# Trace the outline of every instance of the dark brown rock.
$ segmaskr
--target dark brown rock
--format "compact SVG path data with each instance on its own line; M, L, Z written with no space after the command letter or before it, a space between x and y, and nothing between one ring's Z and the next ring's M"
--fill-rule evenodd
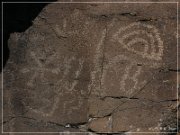
M4 70L4 86L3 105L4 119L5 123L3 127L6 132L82 132L92 131L99 132L154 132L177 131L174 119L176 119L177 93L177 80L176 76L177 56L176 9L176 4L129 3L109 4L96 3L54 4L47 5L34 21L32 26L22 33L12 33L9 40L10 57ZM170 116L173 116L173 121L170 127L165 127L168 123Z

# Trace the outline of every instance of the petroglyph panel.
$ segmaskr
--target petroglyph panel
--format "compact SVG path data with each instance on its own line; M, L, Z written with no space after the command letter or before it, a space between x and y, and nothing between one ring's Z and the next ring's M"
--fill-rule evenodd
M176 65L176 41L177 37L176 32L176 5L171 4L133 3L120 3L118 4L96 3L57 4L53 3L46 6L33 22L32 26L22 33L14 33L10 35L9 43L10 57L3 72L4 76L4 98L3 102L4 124L4 131L19 132L71 132L136 132L157 132L176 131L177 88Z
M163 42L158 31L156 27L138 22L139 23L135 23L127 24L127 26L120 26L119 30L114 34L110 32L113 36L109 35L109 38L105 40L110 40L108 43L115 42L116 44L115 48L119 49L120 48L125 49L124 52L118 53L114 53L118 55L111 54L108 49L106 50L107 42L103 43L105 39L104 32L107 36L110 30L108 29L102 33L102 38L99 43L97 47L96 55L95 60L95 66L96 70L93 72L93 76L95 76L95 72L100 74L98 78L100 79L99 87L96 87L99 94L97 95L106 96L115 95L131 97L138 91L145 86L149 79L149 76L148 76L142 80L143 73L147 73L150 75L154 73L146 72L149 70L156 69L162 66L163 48L164 50ZM113 20L109 27L112 24L117 25L117 23ZM111 84L108 82L112 82Z
M31 56L37 64L36 67L29 69L23 69L22 73L26 74L25 73L24 71L29 72L27 71L32 72L34 73L27 83L27 87L29 87L29 91L27 91L29 95L24 103L24 105L34 112L42 114L44 116L52 116L54 112L57 108L59 101L60 95L63 95L63 93L69 93L69 94L73 93L74 90L75 92L75 88L78 83L78 79L80 75L83 68L83 66L84 60L82 59L77 60L77 64L75 57L68 58L64 58L64 60L62 63L62 67L56 68L58 69L53 69L45 68L45 65L42 65L41 61L39 61L39 58L35 56L34 52L30 52ZM69 75L70 74L74 76L74 80L71 82L67 82L65 77ZM74 73L70 73L72 71L73 66L77 66L77 68ZM27 104L25 103L29 101L32 102L33 106ZM58 76L62 77L58 79L57 78L57 82L55 78ZM48 75L48 78L44 77ZM39 88L36 88L38 84ZM30 90L31 87L34 90ZM63 71L61 70L64 69ZM38 96L43 96L41 97Z
M8 63L9 66L16 67L16 72L6 72L5 70L5 75L12 81L8 83L12 88L4 86L8 89L5 93L5 95L9 95L14 94L7 98L7 104L9 104L8 109L9 109L5 116L8 120L17 115L34 119L38 121L42 120L46 122L59 123L62 127L63 130L71 131L71 128L65 126L69 123L82 123L87 121L87 100L89 77L89 62L87 58L87 53L83 51L87 48L87 44L77 38L73 38L73 46L71 43L70 39L79 33L80 29L77 28L68 30L66 28L71 26L66 26L72 22L80 26L79 24L79 19L75 20L72 18L66 22L66 18L62 19L64 20L62 24L53 24L53 25L39 17L34 22L35 27L30 27L24 34L18 34L16 33L11 35L10 48L14 50L11 55L11 62ZM12 124L8 126L12 127L6 130L11 131L19 131L16 129L16 125L20 126L17 119ZM61 28L62 26L64 31L66 31L66 35L62 35ZM24 50L19 50L20 44ZM18 59L16 59L15 55L19 55ZM43 128L39 128L39 131L43 131ZM58 131L58 129L54 129L53 131ZM13 77L18 77L14 80ZM19 108L14 106L19 105ZM26 59L23 61L20 59ZM77 128L75 131L79 131ZM67 39L67 34L69 38Z

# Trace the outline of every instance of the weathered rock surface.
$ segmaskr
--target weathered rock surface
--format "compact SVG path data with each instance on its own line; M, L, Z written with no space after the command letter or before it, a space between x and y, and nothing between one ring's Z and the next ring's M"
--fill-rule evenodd
M4 122L3 127L5 132L85 132L89 131L100 132L171 132L177 130L176 120L177 94L177 48L177 17L176 4L129 3L109 4L88 3L71 4L56 3L47 5L34 21L32 26L23 33L13 33L9 39L10 57L4 70L4 87L3 104Z

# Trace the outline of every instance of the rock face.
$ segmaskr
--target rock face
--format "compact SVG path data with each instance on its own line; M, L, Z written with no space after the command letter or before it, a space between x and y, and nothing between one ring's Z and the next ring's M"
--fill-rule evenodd
M3 127L5 132L82 132L93 131L98 133L109 132L173 132L177 131L176 118L177 94L177 60L177 25L176 18L177 12L175 3L120 3L116 4L104 3L56 3L47 5L34 21L32 26L23 33L12 33L9 40L10 57L4 71L3 117L4 121Z

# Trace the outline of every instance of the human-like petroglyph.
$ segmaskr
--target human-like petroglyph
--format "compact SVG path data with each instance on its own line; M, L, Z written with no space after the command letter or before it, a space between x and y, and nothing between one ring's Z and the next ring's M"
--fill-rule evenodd
M28 69L22 69L21 73L22 71L22 73L27 72L31 70L32 71L33 69L34 73L31 78L27 83L27 84L29 87L33 87L35 79L35 78L40 77L40 79L38 80L43 81L44 79L44 82L46 78L44 77L44 73L46 72L50 72L54 74L58 74L60 72L59 68L53 69L49 69L44 67L40 60L38 58L37 59L35 54L34 52L30 52L32 53L30 54L32 58L33 58L37 65L37 67Z
M163 52L164 48L163 47L163 42L160 37L160 35L156 27L138 22L136 22L121 28L113 35L113 40L118 40L118 41L123 48L127 49L127 51L129 51L143 57L144 58L157 61L162 60ZM142 48L143 49L139 50L140 46L140 44Z
M130 72L131 71L134 65L131 64L125 68L125 72L120 83L120 85L123 91L126 92L126 90L130 93L128 94L132 94L134 90L139 89L146 83L146 81L142 82L140 82L138 81L138 77L141 73L142 67L138 66L137 65L137 70L135 72L131 77ZM133 87L127 90L126 85L130 85L127 83L126 82L127 79L132 80L134 84Z
M119 56L116 56L112 59L109 62L104 68L102 79L102 86L105 86L105 84L109 83L105 80L109 80L106 78L109 78L112 73L114 74L114 78L116 78L116 83L114 84L118 85L119 90L125 92L123 93L127 93L129 95L133 93L135 89L136 90L141 88L146 84L146 80L142 81L144 82L139 81L139 77L142 71L143 70L141 66L137 66L137 63L133 61L129 58L127 56L121 55L117 55ZM131 85L131 88L130 88L125 87L130 85L131 84L127 83L126 83L128 79L128 81L131 80L133 84L134 85ZM122 63L120 62L126 62L126 65L124 66L120 64ZM119 72L120 72L123 74L121 77ZM134 72L130 74L131 71L135 71ZM103 89L108 89L105 87L103 87ZM121 67L123 66L123 68Z
M62 65L64 66L64 71L61 71L60 68L56 69L56 68L51 69L49 68L45 68L45 65L41 63L37 57L34 52L31 52L31 56L37 64L37 67L26 69L21 70L22 73L24 74L30 72L34 72L27 84L28 87L36 89L36 81L43 83L45 86L47 81L48 83L48 78L45 80L44 81L45 77L44 77L46 73L55 74L56 76L61 75L61 79L53 84L55 86L49 89L49 88L48 84L46 90L44 90L44 93L52 91L55 95L55 96L53 100L46 99L45 97L39 99L40 101L36 101L39 102L41 101L43 104L40 107L36 108L25 103L24 103L26 107L27 107L34 112L42 115L47 117L48 116L52 116L54 112L58 107L59 99L61 94L62 95L64 93L71 93L74 89L75 91L75 87L78 83L79 79L79 77L83 68L84 60L83 58L79 58L77 64L78 62L78 66L77 70L74 71L74 79L71 83L67 81L66 80L67 75L70 74L73 64L73 62L76 62L76 58L74 56L69 58L64 58L64 61ZM32 90L28 90L30 94L30 98L35 98L37 95L37 91ZM47 110L48 107L48 112Z
M78 64L79 66L77 70L75 72L75 77L72 83L68 85L65 83L68 81L65 81L65 78L68 73L70 73L72 61L74 60L74 61L76 60L75 57L71 57L73 58L69 59L67 65L65 64L66 66L65 71L64 71L62 79L56 83L56 86L60 86L56 89L55 93L56 91L57 97L55 98L55 102L53 103L52 108L50 112L45 114L45 116L52 116L54 112L58 107L59 100L60 96L64 91L64 93L68 92L66 93L71 93L74 89L75 91L75 87L78 83L79 79L79 77L83 68L84 61L85 60L80 58L78 61ZM82 105L80 101L78 100L79 101L76 107L74 108L76 109L80 106ZM63 103L66 104L66 103L67 102ZM73 107L72 109L74 109Z

